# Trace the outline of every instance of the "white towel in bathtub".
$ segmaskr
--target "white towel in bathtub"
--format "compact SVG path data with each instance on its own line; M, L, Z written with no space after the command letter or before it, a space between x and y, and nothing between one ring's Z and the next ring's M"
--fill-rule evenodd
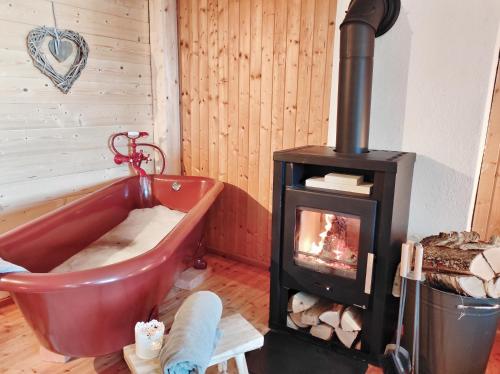
M220 299L215 293L208 291L199 291L191 295L186 299L177 312L166 342L160 353L160 360L162 369L164 374L203 374L207 368L216 346L219 337L218 326L221 316L223 307Z
M1 258L0 259L0 274L12 273L17 272L28 272L28 270L22 267L9 262Z
M75 271L96 268L124 261L131 258L138 256L154 248L179 222L184 217L186 213L170 209L164 206L159 205L152 208L138 209L132 210L126 219L88 246L53 269L51 272L58 273Z

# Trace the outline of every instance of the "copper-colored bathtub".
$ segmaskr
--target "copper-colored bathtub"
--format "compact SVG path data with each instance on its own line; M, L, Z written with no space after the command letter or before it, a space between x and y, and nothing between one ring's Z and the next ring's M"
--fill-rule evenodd
M14 273L0 276L0 290L9 291L43 346L52 351L68 356L78 357L102 355L117 351L134 340L133 328L136 322L148 319L174 283L175 277L192 259L202 235L204 217L223 187L222 183L207 178L157 175L152 177L152 194L147 198L140 187L138 177L126 178L18 228L0 236L0 257L26 268L32 273ZM180 223L152 250L126 261L98 268L67 273L47 273L53 268L81 250L125 219L132 209L141 208L159 204L187 213ZM182 186L177 192L172 186L175 181Z

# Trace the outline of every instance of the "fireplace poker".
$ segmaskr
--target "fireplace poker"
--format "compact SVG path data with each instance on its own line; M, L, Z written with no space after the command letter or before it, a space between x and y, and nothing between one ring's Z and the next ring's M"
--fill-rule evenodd
M415 246L411 241L402 244L401 253L400 271L401 281L401 288L397 327L395 348L387 350L386 359L386 363L384 366L384 373L410 374L418 374L419 334L419 324L420 282L422 275L423 247L418 242ZM406 301L408 279L416 281L416 289L413 338L413 344L412 357L411 361L407 350L401 346L401 340L403 324L403 318Z

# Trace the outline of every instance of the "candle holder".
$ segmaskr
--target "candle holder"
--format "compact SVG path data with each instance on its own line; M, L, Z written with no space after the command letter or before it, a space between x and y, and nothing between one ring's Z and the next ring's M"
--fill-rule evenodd
M148 322L137 322L135 326L135 341L136 355L142 359L152 359L157 357L162 347L165 328L163 323L153 319Z

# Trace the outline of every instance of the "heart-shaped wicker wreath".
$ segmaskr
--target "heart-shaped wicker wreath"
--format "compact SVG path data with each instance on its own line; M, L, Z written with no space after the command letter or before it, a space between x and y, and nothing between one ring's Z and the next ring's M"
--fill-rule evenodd
M41 26L30 31L27 37L27 44L29 53L35 66L44 74L50 78L53 82L63 93L67 93L81 73L86 64L89 51L88 45L81 35L71 30L61 30L45 26ZM61 40L66 39L74 43L77 48L77 53L74 61L67 73L63 75L56 72L41 49L43 41L47 36L54 38L58 38Z

